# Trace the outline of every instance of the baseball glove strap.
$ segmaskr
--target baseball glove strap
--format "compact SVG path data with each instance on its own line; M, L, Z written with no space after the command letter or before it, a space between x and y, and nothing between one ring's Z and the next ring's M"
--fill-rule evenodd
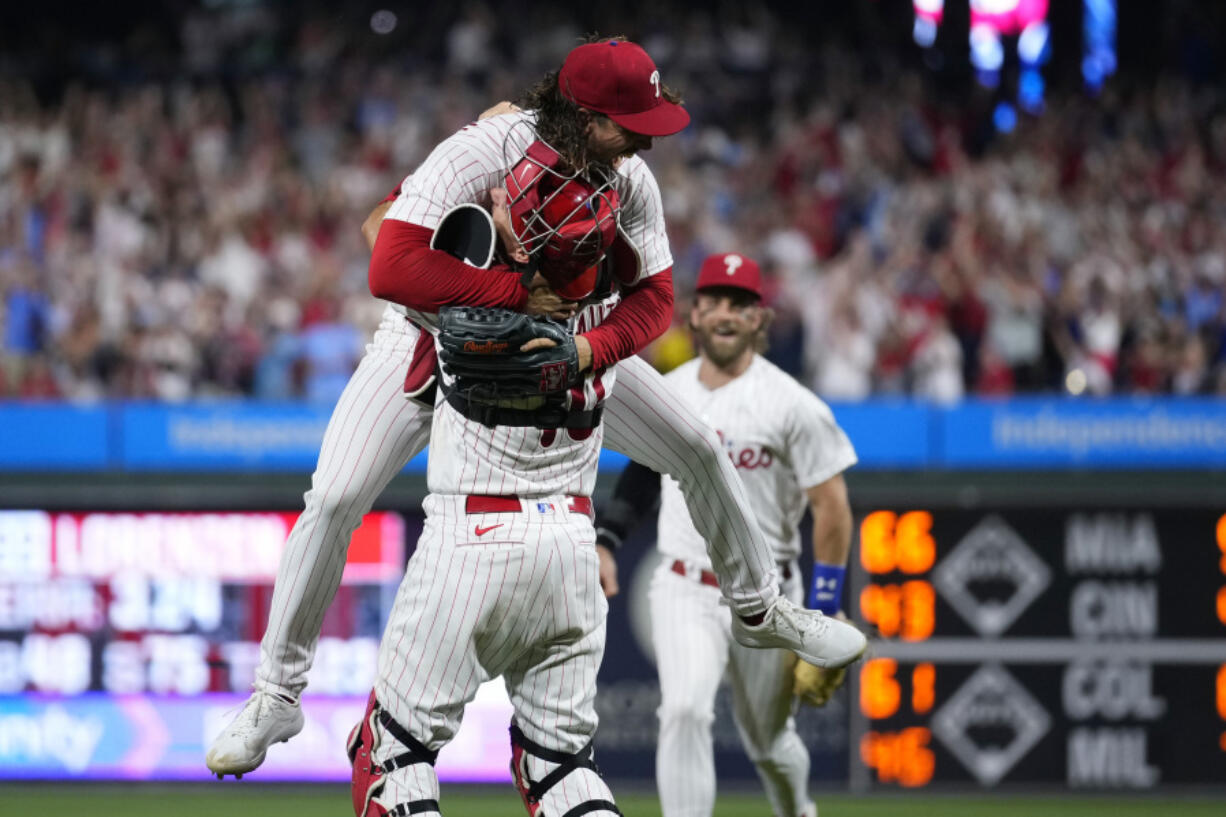
M549 428L590 429L599 426L603 411L603 405L587 411L572 411L557 402L548 401L536 408L516 408L470 399L456 389L444 388L445 396L448 403L465 417L488 427L503 426Z

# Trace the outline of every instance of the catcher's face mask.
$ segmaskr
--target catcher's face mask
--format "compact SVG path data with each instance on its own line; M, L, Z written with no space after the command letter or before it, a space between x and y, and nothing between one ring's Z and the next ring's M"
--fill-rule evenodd
M575 173L563 173L557 169L562 164L559 154L544 142L535 141L505 178L512 227L523 248L535 261L539 270L557 294L571 300L579 300L591 294L596 284L601 260L616 238L619 212L619 197L612 185L612 174L601 174L595 179Z

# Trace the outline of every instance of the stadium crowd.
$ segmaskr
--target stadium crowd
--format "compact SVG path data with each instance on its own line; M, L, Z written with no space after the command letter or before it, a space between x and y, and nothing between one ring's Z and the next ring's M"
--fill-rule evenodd
M706 253L737 249L765 262L774 310L770 357L832 401L905 393L937 401L1028 392L1226 394L1226 88L1173 75L1112 84L1096 99L1071 86L1051 93L1045 112L1002 134L991 128L990 93L939 90L913 61L828 42L813 48L807 33L749 5L719 18L662 9L637 32L669 83L683 91L695 125L646 154L663 187L678 286L677 325L649 351L664 369L687 356L685 293ZM584 33L548 4L534 17L534 37L509 36L483 6L429 25L377 16L349 26L310 16L294 21L260 5L225 13L201 8L181 17L172 48L140 29L115 51L95 50L79 77L47 91L16 61L0 66L0 397L184 399L237 394L265 399L335 400L382 308L365 287L368 253L357 229L368 212L437 141L559 60Z

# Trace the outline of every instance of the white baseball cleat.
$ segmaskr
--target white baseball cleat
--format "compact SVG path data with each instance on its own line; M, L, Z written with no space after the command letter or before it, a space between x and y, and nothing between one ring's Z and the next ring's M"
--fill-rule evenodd
M242 774L255 770L264 761L267 749L273 743L286 741L302 730L304 723L304 716L299 702L277 694L257 690L250 697L242 710L213 742L206 756L206 766L221 779L228 773L241 780Z
M817 666L829 668L838 668L854 663L867 649L867 639L855 626L817 611L800 607L785 597L780 596L766 611L764 620L756 625L749 625L736 615L732 615L732 633L737 642L745 646L760 648L780 648L794 651L804 660Z

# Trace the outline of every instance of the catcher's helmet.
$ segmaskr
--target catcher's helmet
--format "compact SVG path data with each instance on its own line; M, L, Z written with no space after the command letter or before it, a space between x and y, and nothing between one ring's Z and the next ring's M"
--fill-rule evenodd
M524 156L507 175L505 180L512 226L523 248L536 262L538 269L558 295L571 300L579 300L591 294L596 285L600 263L617 234L619 199L610 176L594 179L575 173L563 173L557 169L561 162L559 154L543 142L538 141L530 145Z

